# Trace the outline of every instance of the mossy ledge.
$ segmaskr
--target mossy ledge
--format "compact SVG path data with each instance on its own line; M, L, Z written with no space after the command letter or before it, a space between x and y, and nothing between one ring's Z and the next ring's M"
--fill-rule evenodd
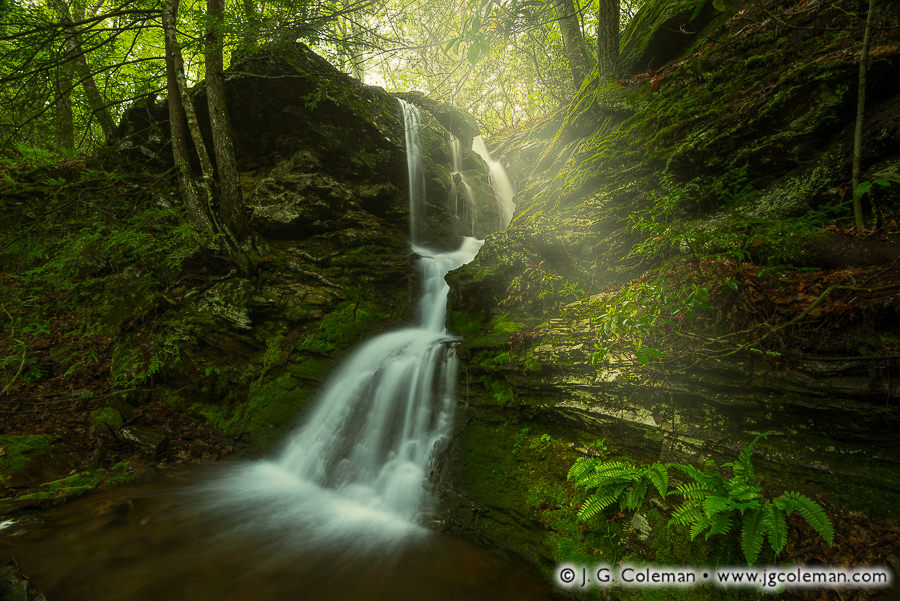
M645 546L615 516L583 530L573 520L578 499L564 478L574 458L593 453L590 443L601 438L614 455L641 461L728 462L760 432L770 432L753 457L768 495L796 489L821 500L833 512L860 511L877 521L895 522L900 501L900 411L896 408L898 353L896 319L900 310L894 261L900 248L895 222L900 204L900 86L891 74L900 66L900 46L891 30L883 30L874 43L863 151L863 179L888 178L890 183L865 199L875 234L847 230L851 145L863 2L841 2L812 17L795 9L795 2L770 0L718 13L709 3L648 0L624 33L623 73L630 76L615 82L589 79L569 106L525 130L506 132L490 142L515 179L517 211L509 230L489 237L477 259L451 275L451 329L465 336L459 351L464 367L456 434L442 463L443 527L527 558L547 571L559 561L594 562L629 558L660 562L737 562L741 559L715 541L687 543L686 533L663 527L671 507L653 506L640 514L654 534ZM645 49L670 19L686 20L699 8L690 32L663 60L649 61ZM885 294L852 293L833 300L829 293L855 284L848 272ZM895 28L899 18L882 5L879 16Z

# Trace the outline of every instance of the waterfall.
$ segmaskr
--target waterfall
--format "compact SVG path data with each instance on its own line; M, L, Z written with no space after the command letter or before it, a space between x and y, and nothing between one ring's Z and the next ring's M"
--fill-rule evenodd
M412 250L417 256L421 290L415 323L405 328L381 334L360 345L333 373L318 396L305 424L291 435L279 458L247 464L216 483L209 496L211 505L232 513L243 511L245 527L256 531L267 528L276 531L297 526L303 545L325 545L359 549L360 545L379 546L422 531L415 521L427 502L425 484L430 458L437 442L449 434L455 401L457 365L453 338L445 329L448 286L444 279L447 273L473 260L484 241L464 237L458 250L436 253L419 244L416 236L425 206L424 172L418 134L419 110L401 100L407 143Z
M489 169L491 184L494 189L496 197L499 203L503 220L501 225L501 229L505 229L509 224L513 217L515 209L515 204L513 200L514 190L505 170L502 165L491 157L481 136L476 136L473 141L472 150L478 154L485 162Z
M425 175L419 136L419 113L417 108L403 100L399 99L403 115L409 186L410 236L410 241L414 244L419 241L417 230L425 217Z
M475 235L477 208L474 191L463 175L461 165L461 144L458 138L453 137L450 144L452 161L451 184L448 202L448 210L450 214L458 219L461 223L465 224L470 235Z

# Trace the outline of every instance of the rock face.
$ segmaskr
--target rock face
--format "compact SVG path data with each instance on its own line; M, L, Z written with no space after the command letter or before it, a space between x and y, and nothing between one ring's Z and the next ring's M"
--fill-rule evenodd
M386 237L403 236L408 229L408 195L404 133L398 100L380 88L364 85L337 70L302 44L247 58L229 68L224 82L235 151L254 228L265 236L285 240L352 229L355 243L363 243L362 231ZM420 107L424 128L421 134L426 161L428 204L427 241L440 248L456 248L458 235L470 233L457 226L447 212L447 201L452 189L450 146L453 136L462 139L470 179L480 187L478 198L487 211L495 204L490 187L486 185L486 166L471 150L471 140L478 132L471 115L427 99L422 94L412 93L404 97ZM131 108L119 128L119 149L130 159L164 165L171 164L166 103ZM210 137L205 90L202 84L193 89L194 102L208 148Z
M413 310L415 276L408 242L409 224L407 166L403 121L398 99L379 88L367 86L343 74L302 45L244 59L226 72L225 90L244 196L260 248L259 273L253 278L215 272L170 290L148 333L125 329L112 361L113 374L121 381L139 385L153 377L155 395L171 406L205 420L232 437L261 448L270 443L282 428L290 424L339 358L370 334L405 322ZM448 209L448 199L455 187L451 175L451 132L440 123L447 123L472 144L471 117L412 94L408 99L420 105L428 200L424 244L439 248L457 248L462 234L472 234ZM132 108L121 122L119 150L129 160L159 168L171 164L165 103ZM467 147L461 157L481 207L494 206L486 164ZM203 85L192 91L202 129L209 134Z
M793 8L766 2L734 13L702 8L680 46L663 56L653 49L704 2L645 2L624 36L624 72L660 69L654 80L641 76L616 83L589 81L567 109L524 131L493 141L494 154L502 157L516 183L517 216L508 231L490 236L476 260L451 275L451 330L464 333L465 393L460 404L457 433L442 467L445 527L524 556L548 569L558 561L597 561L574 519L575 498L566 482L566 470L601 437L614 454L642 460L691 463L731 461L759 432L771 433L753 456L768 495L795 489L847 507L895 518L900 504L900 411L896 408L898 355L895 342L900 301L893 292L844 300L861 304L858 312L840 319L830 313L778 329L781 353L768 333L757 348L696 357L655 370L653 356L640 357L632 350L658 343L674 358L679 342L665 326L644 329L640 340L616 347L629 331L623 317L647 319L652 300L658 314L671 315L678 295L662 300L663 289L622 306L619 286L637 277L647 291L657 258L631 254L635 244L649 238L631 225L650 211L685 225L684 244L668 246L670 255L723 274L706 289L702 310L755 326L726 283L751 296L757 281L730 270L739 262L823 268L821 279L844 277L835 269L878 264L864 275L891 273L900 248L893 234L867 241L820 229L800 236L801 224L789 220L816 209L839 206L848 180L860 30L821 37L808 32L813 23ZM900 143L900 90L890 73L900 65L900 45L883 37L873 50L863 162L867 177L891 177L889 191L873 199L886 224L897 215ZM819 296L825 283L800 304L796 278L791 285L796 309L772 306L766 319L790 321ZM666 523L655 507L638 530L661 529ZM764 11L775 11L795 27L777 29ZM794 224L777 234L766 229L779 220ZM694 268L686 268L682 286L692 286ZM673 214L660 212L666 201L679 208ZM727 244L713 235L724 231L734 235ZM894 275L878 282L895 291ZM831 9L815 18L840 19Z

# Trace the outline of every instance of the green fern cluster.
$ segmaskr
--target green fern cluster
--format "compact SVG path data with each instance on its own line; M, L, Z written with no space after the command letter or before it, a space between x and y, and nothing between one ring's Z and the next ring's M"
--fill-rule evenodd
M638 467L629 462L588 457L578 458L569 471L568 478L576 487L589 494L576 513L582 522L591 519L605 509L618 503L621 510L635 510L642 505L651 484L661 496L680 495L684 500L674 511L669 523L689 527L692 540L705 531L705 538L730 533L739 523L741 530L741 548L749 565L755 563L767 539L776 556L783 550L787 540L787 517L798 512L830 546L833 542L833 527L823 508L815 501L797 492L787 492L774 499L764 498L760 481L751 464L751 454L762 433L740 452L736 461L722 465L732 469L733 475L727 479L723 477L717 464L709 459L700 470L692 465L655 463L646 467ZM668 466L677 469L693 480L668 491Z
M658 463L643 468L637 467L629 462L584 457L577 459L569 471L568 479L573 482L575 487L592 492L578 510L578 517L582 520L590 519L608 507L618 503L622 510L635 510L643 504L650 486L654 486L661 497L665 497L668 486L668 472L665 465Z
M712 536L731 532L739 519L741 526L741 549L750 566L757 560L766 539L777 556L782 551L787 539L787 517L796 510L830 546L833 542L833 527L823 508L815 501L797 492L787 492L772 500L763 496L759 479L756 475L750 460L753 447L763 435L761 434L739 453L737 460L723 465L732 468L733 476L725 480L714 462L707 460L702 470L690 465L673 465L693 481L680 485L671 494L681 495L685 501L673 512L670 522L690 527L691 539L705 531L707 540Z

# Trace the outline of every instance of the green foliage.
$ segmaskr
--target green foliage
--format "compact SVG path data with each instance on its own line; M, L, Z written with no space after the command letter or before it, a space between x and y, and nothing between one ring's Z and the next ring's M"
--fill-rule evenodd
M594 364L603 364L613 360L630 361L636 366L649 365L651 361L666 358L669 353L654 347L651 340L664 332L672 330L678 319L691 319L698 311L709 308L709 289L693 282L684 283L684 278L675 279L666 275L661 275L647 281L634 283L622 287L610 294L602 294L582 299L565 307L564 316L577 336L591 347L590 362Z
M668 472L665 465L657 463L641 468L629 462L613 460L603 460L593 457L581 457L575 461L568 473L568 479L576 488L584 490L588 495L578 511L578 518L584 521L589 520L607 508L616 504L623 510L635 510L643 504L651 484L661 497L665 497L668 486Z
M503 306L509 303L538 305L544 307L551 306L558 311L566 304L570 303L582 297L585 293L577 281L570 280L563 275L545 269L542 262L536 266L527 268L513 279L507 289L508 296L498 304Z
M779 555L785 545L788 533L786 518L796 510L830 546L833 541L833 528L827 515L818 503L797 492L787 492L774 499L767 499L763 495L760 481L753 468L750 458L755 445L765 434L760 434L740 453L735 461L722 465L732 469L732 478L725 479L714 462L708 460L701 469L688 465L672 465L692 480L679 486L671 493L681 496L684 501L673 512L670 523L688 527L692 539L704 532L707 540L712 536L729 534L739 522L741 526L741 548L748 565L755 563L767 539L775 555Z
M787 517L796 511L830 546L833 542L834 532L830 520L822 507L815 501L797 492L787 492L773 499L766 498L751 462L752 449L764 434L760 434L738 454L737 460L722 465L732 470L732 477L725 479L715 462L709 460L700 468L687 464L653 464L642 468L626 461L587 457L579 457L568 471L568 480L589 495L576 513L581 521L587 521L617 503L621 510L635 510L641 506L651 485L663 499L674 494L682 497L682 502L672 513L668 524L688 527L691 540L705 532L705 539L730 533L740 526L741 549L749 565L755 563L767 540L776 556L784 549L788 536ZM678 469L691 480L680 484L670 491L668 468Z

